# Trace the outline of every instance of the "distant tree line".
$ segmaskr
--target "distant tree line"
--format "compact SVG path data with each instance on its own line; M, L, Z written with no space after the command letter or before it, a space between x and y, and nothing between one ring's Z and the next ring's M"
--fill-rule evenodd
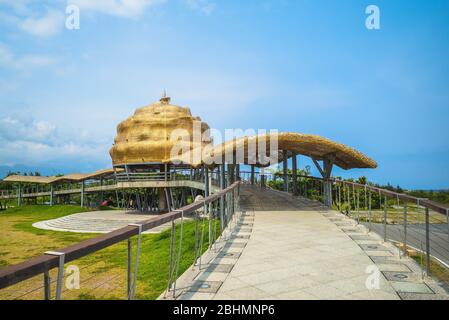
M365 184L373 186L378 188L385 189L398 193L404 193L415 197L428 199L443 204L449 204L449 190L407 190L400 187L399 185L395 186L389 183L385 185L369 182L365 176L362 176L356 179L350 178L348 179L344 179L340 177L335 177L336 179L351 182L355 182L363 185ZM273 176L273 180L268 182L268 185L272 188L278 190L283 190L284 185L283 176L283 170L279 168L272 171ZM311 176L310 166L305 169L299 169L297 173L298 175L307 176ZM372 201L374 206L379 207L381 203L382 199L379 198L377 194L372 194ZM304 183L309 179L303 178L298 178L299 184ZM364 202L364 194L360 194L360 200ZM291 169L287 170L290 175L292 174L292 170ZM289 177L289 183L292 183L291 176ZM389 199L394 203L394 200Z
M16 175L31 176L41 176L41 173L37 171L33 172L23 172L23 173L19 171L13 172L14 171L9 171L6 176L7 177L12 175Z

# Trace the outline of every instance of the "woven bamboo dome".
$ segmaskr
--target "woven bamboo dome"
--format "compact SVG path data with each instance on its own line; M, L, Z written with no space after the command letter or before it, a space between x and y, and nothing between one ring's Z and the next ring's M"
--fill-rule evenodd
M110 154L114 166L121 165L129 165L165 163L169 163L174 160L171 153L174 146L182 151L178 153L176 158L183 158L183 151L189 151L200 146L201 142L194 143L193 134L194 128L199 126L201 130L201 134L208 134L209 126L198 117L193 117L189 108L170 104L170 98L165 96L159 102L137 109L133 115L118 125L117 130L117 134L114 145L110 150ZM171 136L176 129L176 138Z
M331 156L335 158L335 164L343 169L364 168L377 168L377 162L362 153L352 148L342 144L319 136L306 134L292 133L279 133L245 137L240 138L233 141L229 141L215 147L209 156L216 160L205 159L207 163L216 162L217 159L234 159L233 162L238 162L242 164L254 164L261 167L266 166L255 157L260 151L253 148L257 147L262 139L266 141L264 153L278 162L283 161L283 150L288 151L288 157L294 153L307 156L315 159L319 161L327 157ZM277 146L273 150L275 154L270 154L270 142L272 138L277 140ZM239 161L236 150L243 150L243 159ZM252 145L251 152L248 152L248 148ZM271 165L276 163L270 162Z

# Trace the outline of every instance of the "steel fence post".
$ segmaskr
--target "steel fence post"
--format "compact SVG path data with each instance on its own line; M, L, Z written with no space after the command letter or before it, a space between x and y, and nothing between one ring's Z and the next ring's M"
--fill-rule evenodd
M127 290L128 298L129 298L131 291L131 271L132 265L131 261L132 257L132 243L130 237L127 241L127 249L128 247L127 254Z
M426 219L426 270L427 276L430 276L430 219L429 208L426 207L425 213Z
M65 254L66 253L53 251L48 251L44 253L47 255L55 256L59 258L58 272L56 290L55 300L61 300L62 290L62 284L64 272Z
M369 200L368 204L369 208L368 207L369 211L369 232L373 231L372 230L372 197L371 190L369 190Z
M135 260L134 265L134 271L132 283L130 290L130 293L128 297L129 300L133 300L135 296L136 289L137 283L137 276L139 263L140 249L141 242L142 228L142 224L129 224L129 226L137 227L139 228L138 232L138 236L136 252Z
M384 242L388 241L387 240L387 208L388 204L387 201L387 197L385 194L384 199L384 217L383 221L384 237Z
M449 241L449 208L447 209L446 210L447 224L448 238Z
M337 184L338 190L338 204L340 213L342 211L341 202L341 186L338 182Z
M224 223L225 205L225 196L222 194L220 197L220 222L221 232L223 232L224 228ZM221 165L220 166L221 171L220 182L220 189L223 190L225 189L225 178L226 180L225 171L225 165L223 164Z
M49 273L49 270L45 270L44 275L44 299L46 300L50 300L51 298L51 286L50 288L51 281Z
M360 222L360 189L357 189L357 224L361 223Z
M407 206L407 202L405 202L404 205L404 211L403 215L404 225L404 240L403 247L404 245L404 249L403 251L405 256L407 253L407 213L408 209Z
M199 218L198 213L195 213L195 218L196 222L195 223L195 237L194 250L195 254L193 267L195 267L197 263L198 257L198 250L199 232Z
M175 228L175 224L174 220L172 220L171 225L171 235L170 248L169 273L169 274L168 288L169 292L172 287L172 282L173 268L174 248Z

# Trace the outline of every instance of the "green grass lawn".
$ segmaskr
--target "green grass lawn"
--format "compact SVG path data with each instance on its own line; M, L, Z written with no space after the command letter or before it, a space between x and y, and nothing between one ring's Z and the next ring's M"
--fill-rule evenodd
M0 267L18 263L30 258L40 255L49 250L55 250L97 236L93 234L83 234L42 230L31 227L34 222L62 217L71 214L88 210L75 206L24 206L19 208L13 208L0 212ZM127 283L127 245L125 241L65 265L76 265L80 271L80 290L63 290L63 299L125 299ZM155 299L164 291L167 285L169 270L170 229L158 234L143 235L142 240L136 296L137 299ZM42 276L38 276L6 289L0 290L0 299L10 299L19 297L23 299L41 299L43 295L43 289L36 289L42 286ZM184 222L183 242L179 270L179 276L193 263L195 242L195 221ZM208 248L208 234L207 221L205 225L203 252ZM176 243L179 243L180 228L177 224ZM51 274L52 280L56 278L56 270L52 270ZM133 237L133 253L135 253L136 237ZM28 294L33 288L38 290Z
M447 286L449 287L449 270L435 259L431 258L430 261L430 270L431 276L442 282ZM420 265L421 265L423 270L426 270L427 262L425 254L423 254L418 252L416 253L415 253L410 256L413 260Z

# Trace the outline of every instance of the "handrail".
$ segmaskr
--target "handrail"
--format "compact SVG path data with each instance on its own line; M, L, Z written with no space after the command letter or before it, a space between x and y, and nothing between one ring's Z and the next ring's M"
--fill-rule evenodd
M430 200L425 198L421 198L413 196L403 193L399 193L367 184L361 184L356 182L340 180L338 179L333 178L326 180L333 183L348 184L357 188L370 190L383 195L391 197L398 198L404 201L414 202L419 203L420 206L427 208L443 215L447 215L449 211L449 207L439 203ZM326 181L325 179L322 178L304 175L297 175L298 178L304 178L316 180L321 181ZM241 174L250 174L251 172L242 171ZM272 173L265 173L265 175L275 175ZM290 177L294 175L291 173L286 174ZM282 178L283 173L278 175ZM257 175L258 173L254 173Z
M75 244L57 251L65 254L65 262L69 262L80 258L108 247L112 245L139 234L139 227L135 226L127 226L103 235ZM46 255L42 255L17 264L0 269L0 289L10 286L33 277L58 266L59 262L59 258L54 256ZM193 203L179 209L148 220L140 222L142 226L142 231L146 231L171 221L177 220L184 214L190 214L208 204L212 203L222 196L234 190L239 186L240 182L238 181L230 186L208 197L201 201Z
M354 185L354 187L362 188L366 188L368 190L374 191L383 195L398 198L404 201L414 202L418 203L423 207L427 208L441 214L445 215L448 213L449 207L442 205L444 204L437 203L428 199L420 198L403 193L399 193L385 189L384 189L367 184L361 184L353 182L334 179L331 179L332 182L347 184Z
M203 177L195 179L191 179L189 176L183 175L175 175L173 174L169 175L167 180L164 179L164 175L152 175L148 176L144 175L130 176L130 180L125 174L121 174L117 176L117 180L112 183L104 183L103 185L97 184L86 185L83 192L93 192L97 191L101 189L105 190L112 190L119 187L117 183L130 182L161 182L184 181L202 182L204 179ZM51 193L51 189L45 190L36 190L35 192L31 192L27 189L21 190L21 196L24 198L40 196L49 196ZM81 193L81 187L71 189L67 189L55 188L53 191L55 195ZM7 194L4 193L4 191L0 190L0 199L13 199L18 197L17 191L12 190ZM156 179L155 177L160 177L160 179ZM151 179L145 179L147 178L153 178Z

